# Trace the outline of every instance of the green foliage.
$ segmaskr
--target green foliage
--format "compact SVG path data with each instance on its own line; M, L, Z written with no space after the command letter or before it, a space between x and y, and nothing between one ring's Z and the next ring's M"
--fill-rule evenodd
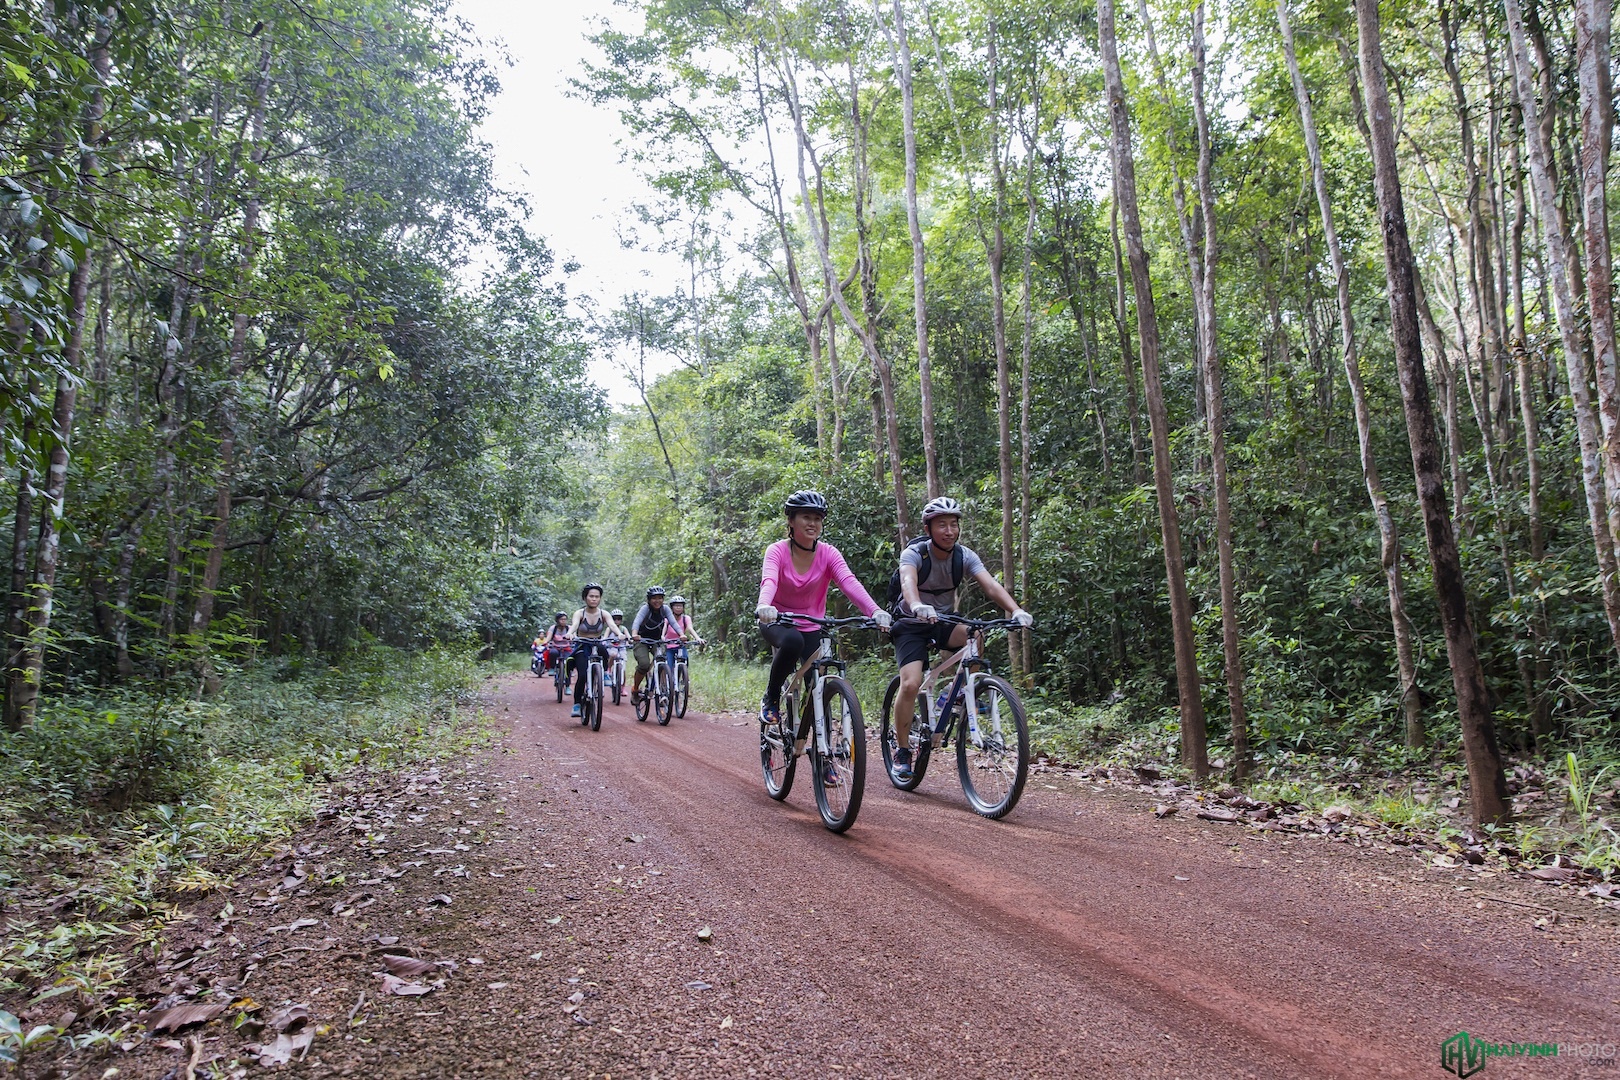
M208 891L228 882L238 866L287 836L308 819L322 800L323 784L363 770L387 771L416 761L456 754L485 735L481 719L470 709L481 670L462 649L408 655L380 647L349 655L338 665L300 659L261 665L230 676L222 693L205 705L125 692L111 702L51 702L33 730L0 737L0 883L32 919L12 918L0 956L0 991L26 989L33 1002L75 993L84 1007L118 1012L118 991L129 950L168 918L176 894Z

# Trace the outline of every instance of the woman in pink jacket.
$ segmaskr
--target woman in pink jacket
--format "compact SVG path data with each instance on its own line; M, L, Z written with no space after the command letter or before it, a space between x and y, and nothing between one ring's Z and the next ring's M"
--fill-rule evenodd
M831 545L819 541L827 510L827 500L818 492L805 490L792 493L784 503L789 538L770 544L764 556L756 614L762 626L762 635L775 651L760 714L762 722L773 723L779 719L781 688L819 644L817 629L811 622L777 623L779 612L825 617L828 588L834 582L864 615L873 618L884 631L892 621L889 613L879 608L850 570L842 554Z

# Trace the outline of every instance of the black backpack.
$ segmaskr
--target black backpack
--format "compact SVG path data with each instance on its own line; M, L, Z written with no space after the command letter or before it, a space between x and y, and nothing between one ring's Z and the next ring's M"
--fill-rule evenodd
M908 542L906 548L921 548L921 565L917 572L919 585L927 581L931 573L931 541L929 536L923 535ZM889 580L887 598L891 613L899 617L902 598L900 573L897 565ZM959 589L965 574L963 548L958 543L951 551L951 576L953 589Z

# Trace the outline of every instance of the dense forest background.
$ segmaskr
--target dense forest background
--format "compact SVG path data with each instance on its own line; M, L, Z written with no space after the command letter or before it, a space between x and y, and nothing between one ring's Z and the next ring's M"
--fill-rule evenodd
M139 685L206 697L243 664L466 639L515 649L595 576L627 611L650 580L687 593L704 634L747 656L760 549L778 534L781 496L816 486L834 503L828 533L869 586L880 588L926 497L943 491L967 502L966 537L1037 617L1036 630L1001 653L1049 716L1129 715L1159 732L1195 775L1315 752L1389 762L1467 758L1476 819L1502 816L1503 752L1613 754L1620 627L1620 452L1606 179L1613 120L1607 5L1600 0L1350 4L1032 4L1014 0L645 3L639 32L605 29L585 50L574 88L627 123L626 165L649 181L634 234L686 258L688 285L580 316L541 235L549 213L497 188L475 129L499 71L447 6L402 1L32 3L9 5L0 24L0 304L5 307L1 503L12 515L6 631L6 725L27 728L45 700ZM589 356L612 356L642 407L610 410L583 373Z

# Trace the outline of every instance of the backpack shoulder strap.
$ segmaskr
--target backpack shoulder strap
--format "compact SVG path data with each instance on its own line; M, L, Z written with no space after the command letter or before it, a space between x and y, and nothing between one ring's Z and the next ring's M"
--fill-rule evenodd
M965 574L965 559L961 545L957 544L952 550L951 561L951 571L953 588L959 588Z

